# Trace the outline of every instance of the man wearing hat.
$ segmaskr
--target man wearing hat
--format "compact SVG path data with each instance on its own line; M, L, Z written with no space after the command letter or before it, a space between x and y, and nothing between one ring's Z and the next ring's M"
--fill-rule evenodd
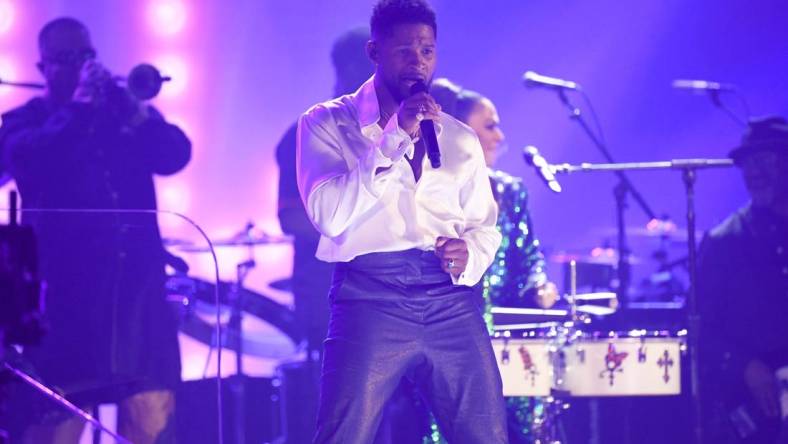
M698 271L698 294L701 313L701 357L704 371L702 383L708 394L703 410L707 418L706 436L714 443L788 443L785 406L781 406L781 385L785 387L788 377L778 378L777 373L788 372L788 237L788 121L781 117L769 117L751 121L740 145L731 151L730 156L742 173L751 201L708 233L701 246Z

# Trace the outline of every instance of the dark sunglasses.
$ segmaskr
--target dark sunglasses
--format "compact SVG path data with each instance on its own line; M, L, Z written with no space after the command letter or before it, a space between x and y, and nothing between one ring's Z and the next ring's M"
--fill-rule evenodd
M69 51L62 51L50 56L42 58L42 62L49 64L80 66L88 60L94 60L97 54L95 50L91 48L86 49Z

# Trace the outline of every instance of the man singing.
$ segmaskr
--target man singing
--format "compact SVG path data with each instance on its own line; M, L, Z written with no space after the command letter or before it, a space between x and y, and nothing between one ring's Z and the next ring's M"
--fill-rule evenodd
M473 131L442 111L427 93L410 94L416 82L430 83L436 64L436 24L434 11L422 0L382 0L374 7L367 53L376 66L374 75L356 93L314 106L298 122L298 184L308 215L321 234L316 257L337 264L330 295L331 316L323 363L316 443L371 443L381 419L382 408L406 374L414 378L433 411L444 436L452 443L507 443L504 404L499 375L487 331L470 287L481 279L502 239L495 227L497 215L480 144ZM425 139L418 124L425 119L434 121L443 165L434 169L426 157Z

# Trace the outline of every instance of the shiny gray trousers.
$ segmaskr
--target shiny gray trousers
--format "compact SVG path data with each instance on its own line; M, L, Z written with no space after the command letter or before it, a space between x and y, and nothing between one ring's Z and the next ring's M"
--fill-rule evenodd
M313 443L372 443L379 425L384 407L405 376L413 379L434 415L442 434L451 443L498 444L507 443L506 414L501 381L488 333L470 287L452 285L450 276L441 270L439 261L432 251L407 250L403 252L366 254L346 263L338 263L330 293L331 314L323 361L317 429Z

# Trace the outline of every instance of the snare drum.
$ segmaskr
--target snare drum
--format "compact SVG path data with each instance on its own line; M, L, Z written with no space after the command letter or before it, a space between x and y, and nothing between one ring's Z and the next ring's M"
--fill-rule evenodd
M580 336L555 354L554 361L556 374L555 388L567 392L573 396L632 396L655 395L677 395L681 393L681 356L685 347L684 336L672 336L664 332L652 333L639 332L633 335L627 334L622 335L610 333Z
M553 372L550 360L550 342L548 338L532 339L515 339L504 337L492 338L493 348L503 382L503 396L549 396L553 380Z

